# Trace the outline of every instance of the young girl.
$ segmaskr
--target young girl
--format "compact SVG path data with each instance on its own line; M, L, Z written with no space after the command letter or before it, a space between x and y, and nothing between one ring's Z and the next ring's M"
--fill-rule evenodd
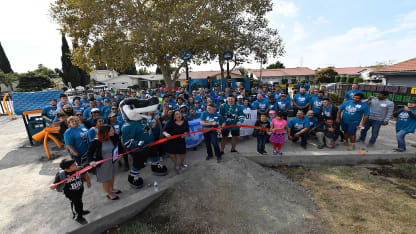
M273 131L271 137L270 135L270 140L273 144L274 149L273 153L275 156L278 152L281 156L283 154L281 150L282 144L286 143L285 142L285 129L287 125L287 121L283 119L283 115L282 112L277 112L277 117L272 120L271 129ZM277 146L277 151L276 149Z

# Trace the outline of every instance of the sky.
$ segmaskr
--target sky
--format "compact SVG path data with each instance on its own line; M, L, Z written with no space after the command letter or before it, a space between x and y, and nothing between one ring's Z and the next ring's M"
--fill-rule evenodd
M386 63L395 63L416 57L416 1L411 0L293 0L274 0L274 9L267 16L272 27L278 29L285 46L286 53L283 57L275 58L269 58L269 64L279 60L287 67L308 67L313 69L331 66L340 67L371 66L379 62ZM58 30L58 25L54 24L48 14L49 6L52 0L2 0L0 12L0 41L15 72L25 72L36 69L39 63L52 69L61 67L61 37ZM191 70L219 70L219 66L215 61L210 64L199 65L191 64ZM260 64L253 62L242 66L255 69L260 68Z

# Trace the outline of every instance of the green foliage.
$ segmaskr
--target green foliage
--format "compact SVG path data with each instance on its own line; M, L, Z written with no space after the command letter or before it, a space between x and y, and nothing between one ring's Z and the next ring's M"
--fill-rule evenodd
M315 72L315 79L318 81L322 83L330 83L332 78L335 78L338 74L333 68L329 67L329 68L322 69L318 71Z
M296 84L297 83L297 79L296 78L292 78L291 81L292 84Z
M248 69L245 68L241 66L242 67L239 67L237 68L242 76L244 77L248 77Z
M357 83L356 84L364 82L364 79L359 77L355 77L357 78L354 78L353 83Z
M347 77L341 77L341 80L340 81L345 83L347 81Z
M284 84L288 84L288 79L282 79L281 83Z
M46 88L50 88L53 87L54 83L49 79L51 78L41 75L40 75L34 72L27 72L29 73L25 73L18 75L20 76L19 81L17 88L21 89L21 91L39 91Z
M18 78L18 74L14 73L4 73L0 68L0 83L3 84L8 87L12 90L13 90L13 82L17 81L19 77Z
M0 42L0 70L7 74L8 73L13 73L11 66L6 54L5 53L1 44Z
M341 81L341 77L337 76L336 75L334 83L335 82L340 82Z
M41 76L51 78L49 79L59 78L59 74L55 71L46 67L41 64L39 64L38 67L39 68L33 71L33 72L35 76Z
M140 68L138 72L139 75L148 75L151 73L146 69L148 68Z
M61 54L62 69L62 79L64 83L64 84L69 86L69 83L71 83L71 86L74 87L81 85L81 79L78 68L73 65L71 60L71 56L67 40L66 39L65 35L62 35L62 44L61 49L62 55Z
M160 69L168 87L174 87L177 77L176 73L185 65L179 58L179 52L184 49L189 49L194 55L192 62L197 64L218 59L221 66L225 63L220 55L226 50L233 50L236 55L233 64L240 64L253 55L256 59L264 61L270 56L277 57L284 54L283 44L277 30L269 27L269 22L266 17L267 13L272 11L272 0L250 0L244 1L234 0L228 1L218 0L196 1L181 0L173 1L139 1L135 0L115 1L55 0L51 5L51 16L61 27L62 31L70 36L80 46L72 51L71 58L73 63L85 69L90 69L95 66L106 66L110 69L126 69L136 58L140 65L150 66L156 64ZM171 65L177 66L173 80L172 75ZM167 54L172 55L172 60L165 59Z
M144 75L146 74L141 74L139 69L139 73L136 69L136 67L134 63L132 64L127 68L122 70L120 69L114 69L121 74L138 75L136 74ZM147 70L146 71L147 73Z
M274 62L276 63L270 64L268 67L267 65L267 69L278 69L285 68L284 64L278 61Z
M331 93L329 98L330 98L331 103L338 106L342 103L342 99L340 98L339 94L334 92L335 93Z
M350 84L353 84L354 80L354 77L348 77L346 82Z

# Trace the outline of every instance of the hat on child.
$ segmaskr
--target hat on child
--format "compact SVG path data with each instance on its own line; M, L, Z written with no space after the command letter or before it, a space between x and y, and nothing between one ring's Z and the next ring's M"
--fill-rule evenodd
M268 113L270 114L274 114L277 113L273 110L272 110Z

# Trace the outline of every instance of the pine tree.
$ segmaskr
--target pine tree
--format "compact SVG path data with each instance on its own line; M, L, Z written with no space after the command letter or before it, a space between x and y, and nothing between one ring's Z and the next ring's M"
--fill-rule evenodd
M8 59L6 55L0 41L0 70L7 74L8 73L13 73L13 71L11 67Z
M70 83L71 81L71 86L74 87L81 85L81 77L78 68L73 65L71 61L69 47L65 35L62 35L62 44L61 48L62 54L61 58L62 66L62 77L63 81L67 86L69 81Z
M88 73L84 70L80 68L77 66L75 66L78 71L80 80L80 84L81 86L85 86L89 84L90 82L90 77ZM77 43L73 43L73 49L76 49L78 47Z

